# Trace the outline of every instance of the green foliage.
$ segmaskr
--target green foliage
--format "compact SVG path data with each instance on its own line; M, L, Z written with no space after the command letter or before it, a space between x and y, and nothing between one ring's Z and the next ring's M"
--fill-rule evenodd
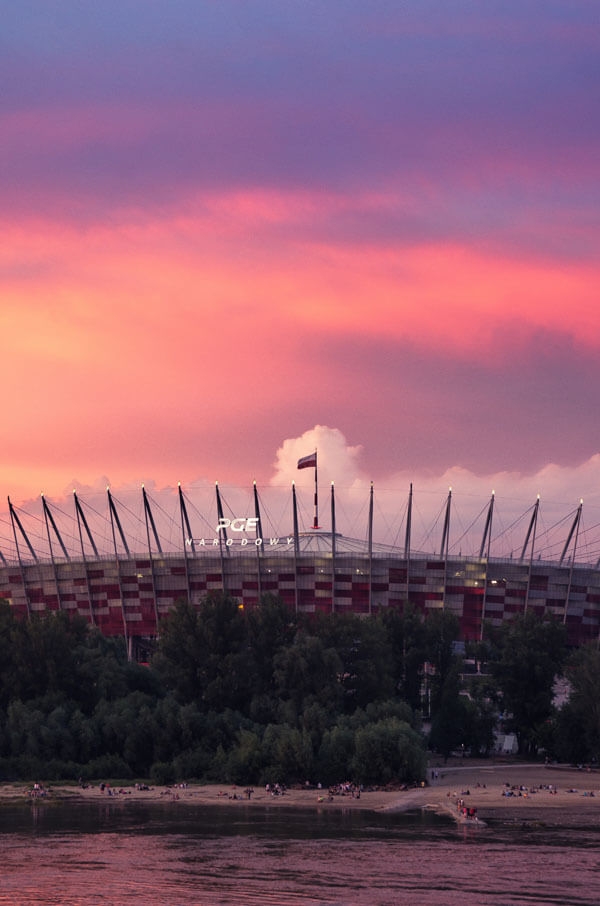
M420 731L420 720L410 707L407 702L395 699L388 699L384 701L374 701L368 704L365 710L365 718L366 722L375 722L391 718L396 718L401 721L410 725L416 730Z
M460 659L454 654L454 643L459 637L459 620L453 613L444 609L440 609L432 612L425 623L425 651L427 655L427 660L433 670L430 685L431 696L430 702L432 716L436 716L442 705L447 708L451 696L458 696L457 675L460 665Z
M408 724L395 718L389 718L374 723L370 723L358 730L355 736L355 752L352 762L352 774L357 781L363 783L388 783L393 780L399 781L422 780L425 776L426 758L421 738Z
M544 727L554 714L553 702L555 677L561 672L566 656L566 634L564 625L553 621L543 620L530 611L501 626L492 633L491 642L490 670L501 694L504 709L510 716L506 725L516 733L520 755L535 755L544 736Z
M254 672L243 613L233 599L224 594L210 594L197 610L185 601L180 601L161 625L161 636L159 649L152 662L152 666L165 686L182 703L197 701L207 708L238 708L246 704Z
M158 761L153 763L150 772L150 779L153 784L160 785L168 785L174 783L176 779L176 775L174 767L171 762L164 762Z
M599 756L600 715L594 692L600 682L599 652L589 649L574 655L568 664L574 693L554 724L551 702L553 677L561 670L564 653L562 627L537 621L531 614L490 633L486 652L493 676L462 685L462 660L454 653L459 621L443 608L425 617L411 607L366 619L353 614L296 618L278 599L267 595L259 608L243 610L228 595L210 594L197 609L180 601L164 623L150 668L128 662L124 641L106 638L82 621L61 613L26 621L16 620L10 607L0 603L0 778L54 779L79 776L86 780L150 777L155 784L191 779L248 784L308 782L330 784L349 780L372 784L422 780L426 754L421 731L421 685L429 683L432 720L430 743L444 755L461 746L485 755L492 743L498 695L518 732L523 754L547 745L556 725L559 731L554 741L569 737L561 750L584 760Z
M276 696L282 701L290 704L291 708L288 712L296 721L306 706L316 703L333 712L338 710L343 697L343 666L341 658L335 648L329 647L318 637L300 630L289 647L280 649L273 659L273 675Z
M345 711L350 714L358 707L362 708L375 699L390 696L394 690L394 677L392 667L392 645L384 623L377 619L366 619L354 614L320 616L314 628L315 634L327 649L335 651L339 660L338 675L339 694Z
M237 745L231 751L227 765L227 775L226 779L235 784L252 783L257 783L261 775L264 757L261 734L253 730L241 729L238 735Z
M566 665L566 673L571 689L568 700L563 706L557 718L553 743L553 752L558 758L575 763L598 762L600 757L600 652L596 645L588 645L577 650L570 655Z
M428 636L423 615L409 604L403 610L391 609L382 612L378 617L384 628L391 648L391 660L390 665L394 689L398 692L399 697L415 711L419 711L422 707L421 690L424 662L430 659L427 644Z
M312 747L308 735L295 728L284 725L269 725L265 730L262 745L263 770L260 779L261 783L287 783L303 781L310 777L312 770Z
M324 732L318 754L316 765L317 782L322 782L326 784L331 784L348 780L351 772L351 767L355 749L355 732L347 720L341 719L336 725Z
M440 753L446 760L454 749L466 748L468 742L467 737L467 704L465 698L460 695L460 681L457 663L452 668L447 674L438 694L437 707L432 722L429 744L431 748Z
M496 726L498 716L495 693L488 681L480 679L469 682L468 693L464 698L465 710L465 737L464 742L472 756L487 756L494 746L494 730Z

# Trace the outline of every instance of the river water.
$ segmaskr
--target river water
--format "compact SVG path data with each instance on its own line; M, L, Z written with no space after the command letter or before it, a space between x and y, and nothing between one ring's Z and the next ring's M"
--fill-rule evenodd
M457 825L451 819L420 811L410 814L276 808L240 805L209 807L171 803L108 802L96 803L21 803L0 808L0 905L13 906L130 906L237 906L395 906L400 903L421 906L542 906L575 906L600 903L600 832L598 828L571 828L565 833L553 828L497 825L484 827Z

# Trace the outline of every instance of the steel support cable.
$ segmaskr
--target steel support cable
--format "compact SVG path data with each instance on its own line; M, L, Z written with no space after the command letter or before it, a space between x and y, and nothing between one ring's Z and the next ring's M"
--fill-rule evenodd
M145 492L151 514L155 508L160 513L166 517L167 521L171 523L171 529L174 530L176 526L179 532L180 530L180 524L175 525L175 521L166 510L151 497L147 490ZM161 531L159 531L156 525L156 521L152 515L153 531L157 532L155 533L161 546L165 546L170 549L172 544L171 536L168 537L162 534L162 524L161 527ZM164 553L164 550L159 553Z
M568 514L555 522L555 523L539 532L536 541L536 549L539 555L538 560L544 555L542 559L552 559L552 549L560 545L561 550L564 545L564 538L554 541L549 538L551 532L554 532L566 522L572 520L577 510L573 510Z
M270 528L270 533L275 536L288 535L293 534L293 529L288 528L282 533L278 527L286 520L288 527L293 521L293 514L286 514L291 507L289 500L289 495L282 499L281 511L278 519L274 515L272 509L267 506L260 491L257 490L261 515L261 522L264 532L267 523Z
M477 523L484 513L487 513L489 504L486 504L481 510L473 519L471 522L463 532L451 546L449 551L454 551L474 529ZM456 515L456 517L460 523L460 513Z
M376 514L387 529L387 536L392 538L390 546L394 548L399 547L398 542L398 538L405 525L406 512L408 504L405 503L402 513L399 525L395 533L392 530L392 525L388 519L387 519L379 501L379 492L375 496L375 510Z
M47 548L47 539L45 535L45 525L41 516L29 512L21 507L16 507L13 503L12 507L13 511L19 520L19 527L24 536L24 540L31 538L37 539L43 549ZM38 533L30 528L29 531L25 532L25 528L21 523L19 517L22 515L30 519L35 523L40 523L40 532ZM34 545L30 545L37 551Z
M60 535L69 541L69 549L72 555L77 550L79 538L75 533L75 528L73 528L73 534L70 534L67 530L65 533L64 524L61 523L61 531ZM50 511L50 512L55 511L67 520L70 525L76 526L76 519L56 504L49 502L48 498L44 498L46 505Z
M421 545L423 549L429 543L431 538L435 531L442 517L445 517L447 506L447 502L445 500L438 513L433 523L430 527L429 530L422 540Z
M119 506L120 510L128 514L134 522L134 525L137 524L141 533L145 532L145 523L141 516L137 514L126 504L121 501L112 493L112 499L114 504ZM142 545L144 540L142 533Z
M200 522L204 524L210 531L214 531L214 525L211 525L204 515L200 512L194 503L187 495L183 490L182 493L183 497L186 504L198 517Z

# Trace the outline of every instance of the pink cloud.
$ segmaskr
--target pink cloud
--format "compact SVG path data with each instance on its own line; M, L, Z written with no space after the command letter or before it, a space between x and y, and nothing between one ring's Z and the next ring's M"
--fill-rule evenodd
M374 483L374 540L403 548L409 485L413 485L413 549L430 552L440 549L441 517L451 488L450 553L476 555L481 541L486 511L493 491L496 500L492 536L492 556L520 556L533 504L540 494L540 510L536 549L539 556L557 559L561 552L578 505L583 495L583 515L578 551L578 562L595 562L600 554L600 495L597 491L600 475L600 455L596 455L575 467L562 467L552 463L534 473L502 472L478 475L456 466L432 475L400 470L389 474ZM335 482L337 529L346 536L366 541L371 475L364 469L365 450L350 444L339 429L318 424L296 436L282 440L272 459L270 481L257 485L265 524L274 534L289 531L292 523L291 485L296 482L301 528L308 531L313 515L313 472L297 471L297 458L317 447L319 456L320 524L325 531L330 528L330 483ZM66 535L76 550L79 544L72 522L73 508L71 490L74 486L85 506L93 508L94 531L107 551L113 546L107 526L106 485L118 503L132 549L141 552L146 546L140 482L114 482L103 476L85 484L75 481L64 487L64 493L48 498ZM162 539L170 548L180 549L181 541L176 486L146 482ZM184 483L183 490L189 504L195 531L212 534L216 509L214 480L196 479ZM229 513L253 512L251 481L243 483L220 482L220 491ZM22 514L36 546L44 544L40 518L41 503L38 493L23 502L13 493L10 499L24 510ZM12 543L7 517L0 515L0 550L9 551Z

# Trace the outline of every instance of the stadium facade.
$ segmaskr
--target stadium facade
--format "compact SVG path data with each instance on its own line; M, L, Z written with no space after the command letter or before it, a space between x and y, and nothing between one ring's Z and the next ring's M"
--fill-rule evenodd
M146 544L143 552L132 552L116 501L107 489L107 510L112 552L99 549L85 506L74 491L74 537L79 543L78 550L69 549L59 525L61 515L41 497L45 538L44 551L36 550L18 509L8 502L12 540L10 555L0 551L0 596L27 619L52 610L80 614L109 636L125 636L132 656L143 656L144 646L158 635L160 621L182 597L197 606L210 592L226 592L245 607L257 607L264 594L278 595L295 612L350 612L369 616L387 608L403 608L407 601L425 613L443 607L458 616L463 640L482 639L485 620L497 624L527 610L565 622L572 646L600 639L600 564L577 562L577 546L581 517L581 503L564 539L561 556L543 561L535 548L539 499L532 509L520 556L490 557L495 495L491 495L477 556L450 555L449 542L452 494L445 500L441 546L436 554L411 549L412 487L407 502L402 547L373 542L373 486L370 490L365 541L346 538L336 530L335 495L331 486L330 530L319 529L315 491L315 518L310 531L299 530L295 485L292 489L292 526L288 534L264 533L258 494L254 485L252 512L225 513L217 484L212 515L204 519L205 534L195 536L182 488L178 487L180 550L164 550L153 506L143 487L142 498Z

